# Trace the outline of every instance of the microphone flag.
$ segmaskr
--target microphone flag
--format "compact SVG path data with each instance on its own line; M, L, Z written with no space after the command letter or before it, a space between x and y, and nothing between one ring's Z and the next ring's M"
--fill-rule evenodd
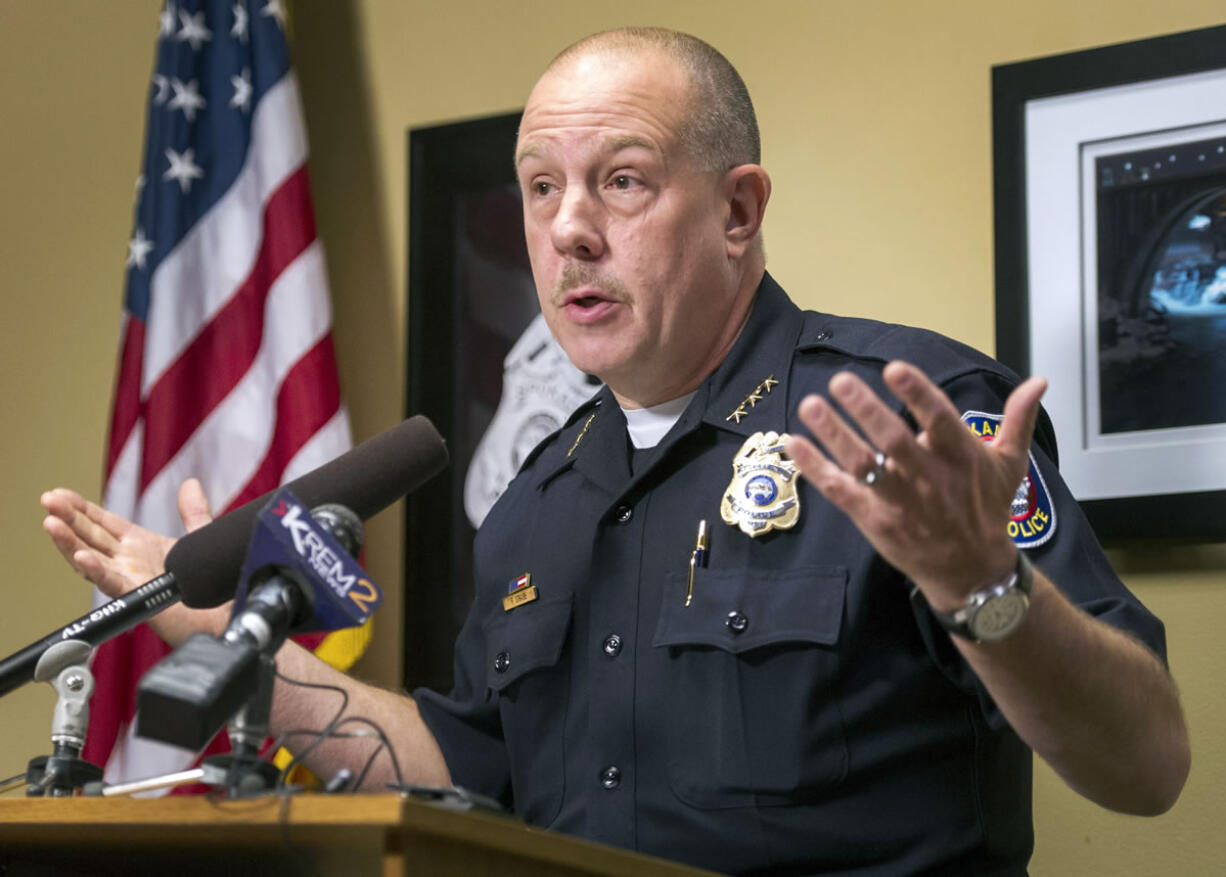
M382 592L337 538L311 516L310 511L286 488L273 495L257 517L234 601L233 618L241 614L250 592L272 573L293 577L312 598L311 615L293 628L302 631L329 631L364 625L382 602Z

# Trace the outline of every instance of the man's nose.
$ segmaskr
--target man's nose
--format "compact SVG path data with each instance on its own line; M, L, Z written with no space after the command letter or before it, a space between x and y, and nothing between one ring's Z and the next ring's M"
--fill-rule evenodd
M551 232L554 245L559 252L584 260L598 259L604 252L604 244L600 220L601 208L597 199L585 187L571 186L564 193L561 205L554 217Z

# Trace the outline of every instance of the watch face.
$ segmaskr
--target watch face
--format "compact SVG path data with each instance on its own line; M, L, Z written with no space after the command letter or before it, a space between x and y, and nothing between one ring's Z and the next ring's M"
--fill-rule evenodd
M971 634L975 639L985 641L996 641L1006 637L1014 631L1024 618L1028 602L1027 596L1019 590L1011 589L1001 593L995 594L982 605L970 621Z

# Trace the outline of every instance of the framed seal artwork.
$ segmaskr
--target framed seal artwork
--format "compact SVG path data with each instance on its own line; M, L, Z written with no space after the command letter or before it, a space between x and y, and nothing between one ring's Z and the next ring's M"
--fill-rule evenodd
M1061 473L1104 543L1115 544L1144 539L1207 541L1226 538L1226 323L1226 26L1222 26L993 67L993 98L997 357L1022 374L1043 374L1051 383L1044 402L1059 435Z

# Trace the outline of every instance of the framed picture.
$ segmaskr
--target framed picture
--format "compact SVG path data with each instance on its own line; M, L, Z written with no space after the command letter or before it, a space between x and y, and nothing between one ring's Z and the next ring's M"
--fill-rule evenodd
M407 413L429 416L447 442L451 458L449 468L427 487L408 498L405 519L404 675L406 686L427 685L439 691L451 690L454 642L472 599L471 553L475 529L465 512L464 479L477 444L494 416L502 389L504 357L539 311L528 261L513 156L520 113L411 130L409 134L409 176Z
M1226 30L1223 26L994 67L993 94L997 357L1020 373L1045 375L1051 384L1044 401L1060 438L1060 470L1104 543L1149 539L1211 541L1226 539Z

